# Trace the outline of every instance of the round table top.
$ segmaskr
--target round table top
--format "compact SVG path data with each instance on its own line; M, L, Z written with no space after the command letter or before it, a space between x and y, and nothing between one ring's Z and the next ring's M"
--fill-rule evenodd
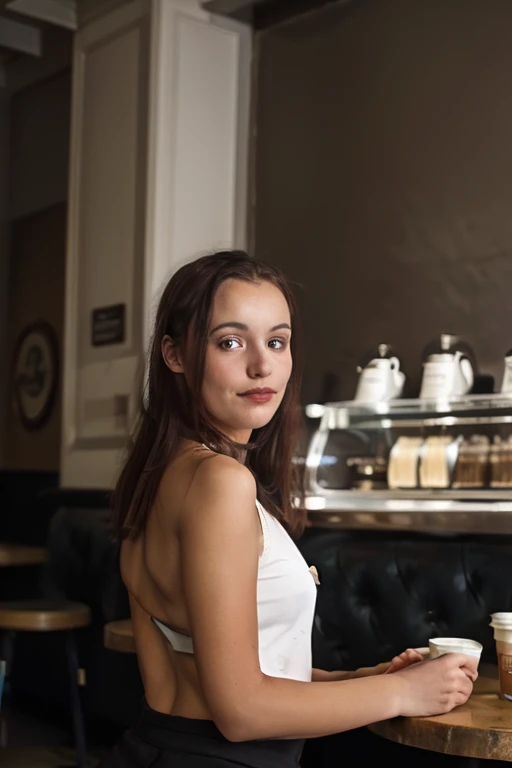
M473 694L466 703L447 714L432 717L410 718L401 717L372 724L368 728L375 734L402 744L443 753L481 759L492 759L512 762L512 702L499 698L499 683L497 677L497 668L489 665L481 665L479 677L475 684Z
M30 565L37 565L47 561L48 553L45 548L40 547L20 545L7 542L0 542L0 567Z

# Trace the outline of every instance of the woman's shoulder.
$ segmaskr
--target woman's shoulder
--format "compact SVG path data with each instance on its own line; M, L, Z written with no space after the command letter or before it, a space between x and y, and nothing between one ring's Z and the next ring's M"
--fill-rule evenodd
M216 453L201 445L195 445L183 453L172 463L164 475L159 490L159 497L165 501L163 506L167 509L171 506L175 509L180 526L184 520L199 520L204 518L221 520L239 512L245 506L248 510L254 507L257 491L255 479L249 469L233 458L222 454Z
M252 518L257 493L255 479L249 470L233 458L220 454L212 453L198 464L183 503L181 521L187 521L187 527L196 523L202 527L217 526L222 527L226 526L233 530L247 524ZM245 510L248 514L240 514Z
M197 464L191 484L190 491L200 492L229 493L237 492L256 496L256 482L250 470L234 458L225 455L212 452L207 449L205 454Z

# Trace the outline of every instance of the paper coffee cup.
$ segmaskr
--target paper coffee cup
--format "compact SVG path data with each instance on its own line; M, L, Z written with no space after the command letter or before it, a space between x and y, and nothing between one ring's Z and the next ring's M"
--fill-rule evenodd
M501 693L504 698L512 701L512 613L502 612L491 614L491 621L490 626L493 627L498 663L500 686Z
M476 641L463 638L446 637L444 638L434 638L429 640L430 658L435 658L451 652L464 654L475 658L480 659L483 646Z

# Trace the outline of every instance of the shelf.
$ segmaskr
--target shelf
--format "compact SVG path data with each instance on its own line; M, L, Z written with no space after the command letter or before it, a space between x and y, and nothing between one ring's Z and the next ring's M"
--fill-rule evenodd
M447 533L465 532L478 533L512 534L512 488L477 490L448 489L380 490L367 491L326 489L321 483L328 476L334 485L337 481L341 486L347 479L344 475L336 479L336 463L345 461L359 451L372 450L371 455L387 455L394 438L386 431L394 428L398 432L411 428L413 436L425 437L421 430L431 427L462 427L466 425L512 425L512 396L499 394L475 395L439 400L396 400L385 403L361 403L352 401L308 406L306 413L312 418L319 418L320 422L311 438L305 463L306 505L310 524L314 526L354 529L372 528ZM343 430L359 433L355 442L344 443ZM507 435L511 430L497 430L496 434ZM376 434L371 440L367 438L372 429ZM338 430L337 438L331 434Z
M358 504L365 505L376 500L381 501L405 500L413 502L419 500L440 501L453 500L460 501L466 504L473 504L485 501L493 503L502 502L512 502L512 489L438 489L434 490L426 489L401 489L362 491L355 489L350 490L326 488L321 494L308 494L306 498L325 498L332 502L340 504Z
M305 501L306 510L351 510L398 511L406 509L412 512L417 511L438 511L461 510L469 512L476 510L489 512L494 511L501 511L512 512L512 494L509 490L504 492L484 491L454 491L450 490L430 491L378 491L362 492L349 490L343 491L326 490L322 495L307 493Z
M320 429L378 429L398 427L403 428L416 428L424 426L443 426L499 423L512 423L512 396L497 393L490 395L468 395L463 397L432 400L409 399L391 401L383 403L370 403L366 404L353 401L346 401L321 405L312 404L306 407L306 414L311 418L322 418Z
M489 500L483 497L462 498L462 493L456 498L447 497L421 498L401 497L393 492L393 498L384 496L384 492L363 493L348 491L329 496L320 496L308 495L305 501L310 526L323 528L393 530L441 533L467 533L512 534L512 500Z

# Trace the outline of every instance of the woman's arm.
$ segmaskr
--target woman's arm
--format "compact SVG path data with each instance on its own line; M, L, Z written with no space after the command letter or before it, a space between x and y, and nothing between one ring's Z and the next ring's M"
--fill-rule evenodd
M312 673L312 682L321 682L338 681L378 675L394 673L412 664L425 660L424 656L416 649L408 649L401 654L393 658L392 662L387 662L381 663L372 667L365 667L359 668L353 671L329 671L313 668Z
M181 516L180 535L184 590L200 682L215 722L225 736L232 741L271 738L316 737L357 727L401 714L441 709L465 701L471 689L471 683L461 670L465 657L456 656L434 669L436 662L448 657L409 668L432 666L430 671L425 669L415 684L408 670L395 674L323 683L295 681L267 676L261 672L258 653L257 590L258 563L261 528L255 505L256 488L253 477L247 469L229 457L218 455L199 466L184 503ZM427 703L418 709L418 696Z
M360 674L364 669L360 669L352 671L341 671L343 670L328 671L316 668L312 668L312 682L331 682L347 680L370 675ZM366 668L369 669L376 669L374 668Z

